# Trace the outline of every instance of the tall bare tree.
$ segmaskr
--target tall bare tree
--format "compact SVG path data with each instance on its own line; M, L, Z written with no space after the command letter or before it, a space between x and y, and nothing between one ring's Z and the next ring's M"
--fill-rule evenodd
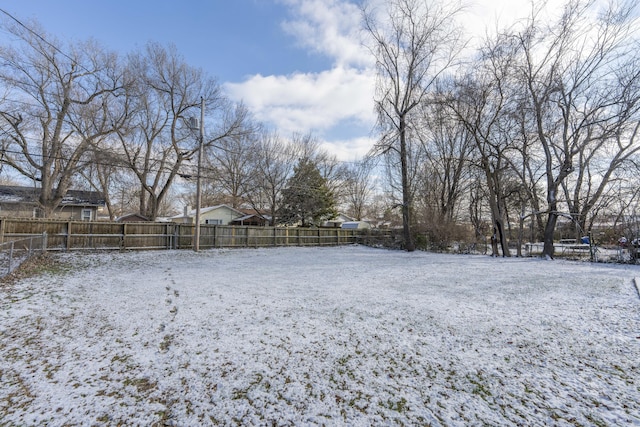
M431 102L422 104L419 111L422 117L417 133L420 144L420 156L416 197L416 217L420 218L430 240L447 242L456 230L455 226L461 219L459 215L463 196L467 191L470 183L469 174L470 166L473 162L474 150L474 141L467 129L459 123L457 117L440 102Z
M608 204L611 194L619 194L611 182L617 179L625 179L621 169L632 167L640 152L640 70L636 67L640 60L640 55L636 49L623 60L627 64L616 71L613 81L605 81L603 89L608 92L610 101L610 116L601 126L610 127L591 143L579 146L575 155L576 171L561 184L567 203L568 211L572 218L578 237L590 229L588 224L599 211L598 207Z
M462 46L461 33L455 20L461 9L460 3L417 0L390 0L384 13L378 14L379 11L372 7L364 7L364 26L370 38L370 50L376 61L378 75L376 97L376 108L378 115L378 122L382 135L376 151L380 153L388 153L394 151L398 153L402 196L403 237L405 250L410 251L416 250L411 230L412 191L410 187L409 170L409 136L412 125L411 116L414 109L424 101L438 77L452 66Z
M216 194L210 194L210 198L227 204L234 208L239 208L247 202L249 185L252 180L253 170L259 137L259 132L252 124L247 123L245 130L234 135L219 140L214 144L210 145L206 151L204 176L211 183L210 187Z
M594 3L590 1L572 0L567 2L559 19L549 27L541 16L541 10L535 10L523 29L514 34L522 54L519 70L526 92L527 107L533 117L538 145L544 156L548 218L545 226L543 256L552 258L554 254L554 234L559 216L567 214L561 212L560 207L563 186L580 164L576 160L581 157L586 160L586 156L606 141L615 137L619 127L620 109L615 107L623 100L617 95L625 92L614 90L620 82L615 80L612 87L610 76L617 76L626 55L637 55L637 40L633 43L638 27L634 18L635 2L611 3L593 19ZM573 205L578 205L579 200L572 200Z
M492 238L497 240L503 256L510 256L507 235L507 206L506 199L508 191L506 181L512 161L511 157L518 153L514 151L517 123L514 114L518 108L516 94L517 85L514 84L513 77L516 45L507 38L500 37L496 41L491 40L481 49L473 68L451 85L450 96L444 95L448 107L452 111L474 141L475 147L476 166L480 168L485 178L485 187L492 218Z
M348 208L348 213L359 221L363 219L366 214L367 207L371 201L374 191L375 182L372 178L374 168L376 164L375 159L367 157L360 162L354 163L348 170L348 174L343 186L345 191L345 197Z
M51 216L69 190L73 177L81 171L90 159L86 154L119 126L121 117L112 115L111 105L116 95L121 94L125 82L115 55L92 41L66 46L50 37L34 21L26 25L16 20L10 23L3 23L3 28L14 37L14 43L0 46L0 84L5 95L0 106L0 130L4 152L3 162L27 178L39 183L39 205L42 217Z
M287 187L287 181L293 173L294 167L302 154L298 145L290 143L275 132L262 129L253 160L253 172L246 191L248 201L259 213L264 211L272 226L278 223L277 213L280 207L282 192Z
M139 213L151 219L155 219L159 208L177 177L183 173L182 168L186 160L193 158L199 149L197 132L189 124L194 117L200 117L200 107L202 98L206 104L207 132L203 145L205 149L220 140L242 131L242 124L247 114L243 106L231 106L223 95L219 84L201 70L188 66L173 46L166 48L157 43L149 43L144 50L130 56L128 71L136 82L127 89L127 126L118 132L123 154L123 162L134 172L140 186L139 201Z

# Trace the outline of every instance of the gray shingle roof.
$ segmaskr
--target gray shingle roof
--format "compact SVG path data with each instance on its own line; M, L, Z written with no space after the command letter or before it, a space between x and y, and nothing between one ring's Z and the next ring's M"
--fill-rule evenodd
M37 203L40 195L40 189L38 188L19 186L0 186L0 203ZM102 193L94 191L73 190L69 190L59 205L71 205L86 206L90 205L99 206L105 205L104 197Z

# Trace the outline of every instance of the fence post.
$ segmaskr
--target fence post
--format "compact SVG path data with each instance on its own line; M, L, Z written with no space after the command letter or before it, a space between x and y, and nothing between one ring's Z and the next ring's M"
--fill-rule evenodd
M66 249L68 252L71 248L71 231L72 233L71 226L72 228L72 223L73 222L69 221L67 223L67 228L66 245Z
M9 260L8 265L8 269L7 274L11 273L12 266L12 262L14 249L14 243L12 240L10 243Z
M121 251L124 251L126 247L125 245L126 240L127 226L126 222L122 224L121 232L120 241L119 247Z
M48 245L48 235L46 231L42 233L42 251L43 253L47 251Z

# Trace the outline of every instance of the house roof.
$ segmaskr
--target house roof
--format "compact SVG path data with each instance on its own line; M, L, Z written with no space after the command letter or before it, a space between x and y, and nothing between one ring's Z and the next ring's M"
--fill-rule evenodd
M257 218L263 220L268 221L272 218L268 215L261 215L254 213L250 213L238 218L233 219L235 222L246 221L252 218Z
M252 208L238 208L237 210L241 211L242 212L247 215L267 216L269 214L268 212L264 210L260 210Z
M146 217L138 213L131 213L123 215L117 218L116 221L121 222L150 222L149 218Z
M352 217L345 214L341 212L340 211L336 217L331 220L334 221L344 221L346 222L355 221L355 218Z
M247 219L253 217L254 217L267 220L271 220L271 216L269 212L252 208L238 208L237 210L241 211L244 215L243 217L238 219Z
M217 210L217 209L226 208L235 212L239 215L244 215L244 212L241 211L225 204L218 205L207 207L200 208L200 213L201 215L209 212ZM192 217L196 215L196 209L193 209L187 212L187 217ZM185 214L184 213L171 217L173 219L184 218Z
M40 195L40 188L20 186L0 186L0 202L5 203L37 203ZM95 191L69 190L60 203L61 206L104 206L105 202L103 194Z
M341 228L346 229L352 229L367 228L371 228L371 226L368 222L364 221L345 221L344 223L343 221Z
M257 216L255 215L251 214L249 215L245 215L241 217L235 219L234 221L241 222L241 221L245 221L251 218Z

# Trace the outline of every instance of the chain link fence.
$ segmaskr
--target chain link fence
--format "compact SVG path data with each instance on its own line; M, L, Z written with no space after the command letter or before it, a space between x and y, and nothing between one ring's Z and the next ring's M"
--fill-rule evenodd
M24 262L33 256L45 252L47 247L47 233L42 233L41 235L33 236L6 242L0 244L0 278L10 273L20 266Z

